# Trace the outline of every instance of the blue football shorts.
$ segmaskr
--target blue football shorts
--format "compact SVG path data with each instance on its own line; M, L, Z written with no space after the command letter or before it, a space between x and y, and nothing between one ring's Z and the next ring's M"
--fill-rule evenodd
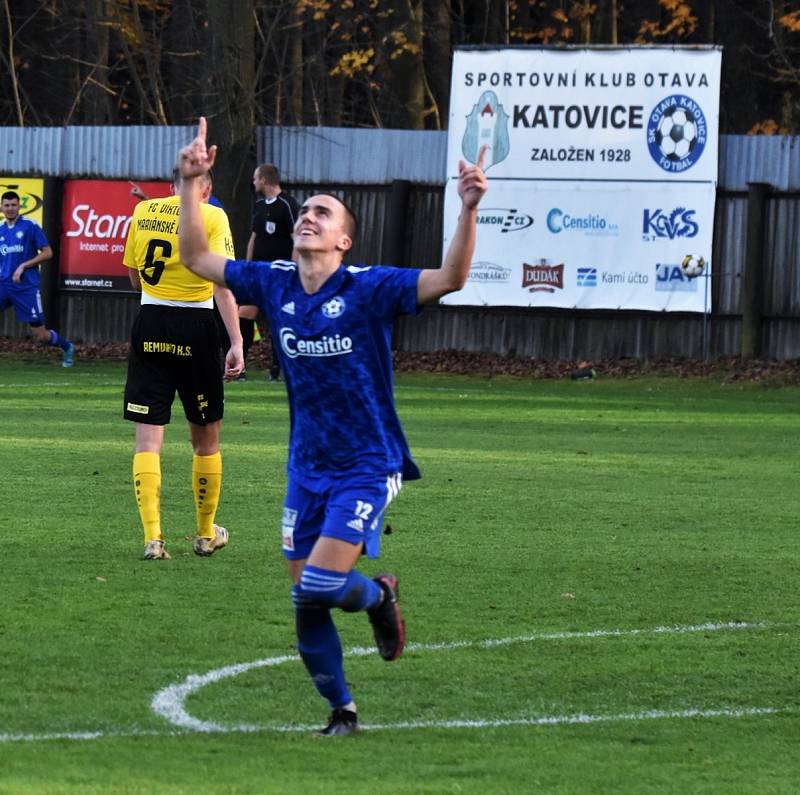
M339 539L355 545L364 544L365 553L371 558L379 557L383 519L386 508L402 487L402 475L398 473L382 478L370 475L354 475L337 478L303 478L289 473L282 522L283 555L289 560L302 560L308 558L317 539L321 536Z
M16 316L19 321L34 326L41 326L45 323L40 291L38 287L25 285L19 286L5 282L0 282L0 311L3 311L10 306L14 307Z

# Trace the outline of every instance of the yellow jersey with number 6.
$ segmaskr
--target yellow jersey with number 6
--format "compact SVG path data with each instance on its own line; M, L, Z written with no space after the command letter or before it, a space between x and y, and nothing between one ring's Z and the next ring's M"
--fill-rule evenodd
M209 300L213 294L213 283L191 272L179 259L178 225L179 221L180 199L174 195L163 198L143 200L135 207L127 238L123 260L126 267L138 270L143 292L157 299L187 302L199 302ZM233 241L227 216L221 208L204 203L200 206L210 251L228 258L234 258Z

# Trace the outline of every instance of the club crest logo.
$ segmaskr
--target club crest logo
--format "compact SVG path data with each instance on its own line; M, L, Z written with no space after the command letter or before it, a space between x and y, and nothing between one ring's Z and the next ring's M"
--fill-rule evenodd
M268 234L274 234L276 229L276 225L275 222L271 221L267 221L265 225L265 229Z
M510 141L508 129L509 116L505 112L494 91L485 91L466 118L466 128L462 142L462 153L469 162L476 163L481 147L487 146L484 162L484 171L508 157L510 150Z
M673 173L680 173L692 167L701 157L705 147L708 133L705 115L699 105L689 97L684 95L671 95L659 102L650 114L647 126L647 138L648 148L652 158L663 170Z
M322 310L324 316L330 319L333 319L340 316L345 310L345 300L340 296L335 296L324 304L323 303Z

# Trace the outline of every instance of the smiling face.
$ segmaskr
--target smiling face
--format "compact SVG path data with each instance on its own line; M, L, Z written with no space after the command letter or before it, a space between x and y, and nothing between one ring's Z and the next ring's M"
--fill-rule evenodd
M7 221L14 222L17 218L19 214L19 200L15 198L2 199L2 212Z
M322 194L313 196L306 200L300 209L293 236L295 249L300 252L331 252L338 251L343 254L352 247L352 236L348 233L349 221L344 205L333 196Z

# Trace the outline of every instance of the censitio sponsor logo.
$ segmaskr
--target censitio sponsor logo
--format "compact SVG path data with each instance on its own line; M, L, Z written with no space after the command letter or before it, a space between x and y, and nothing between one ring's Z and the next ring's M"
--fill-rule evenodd
M12 245L0 244L0 255L5 256L8 254L23 253L24 249L24 246L20 244Z
M574 215L559 208L552 208L547 214L547 229L554 234L559 234L563 232L576 232L591 236L599 236L603 235L616 236L620 233L618 225L608 220L605 216L595 213L590 213L579 215Z
M312 340L299 338L293 329L285 327L280 329L279 335L281 347L284 352L289 358L306 357L320 358L350 354L353 349L353 340L347 336L343 337L337 334L332 336L325 335L318 339Z
M468 277L468 281L483 283L505 283L509 281L512 270L494 263L481 261L481 262L472 263Z

